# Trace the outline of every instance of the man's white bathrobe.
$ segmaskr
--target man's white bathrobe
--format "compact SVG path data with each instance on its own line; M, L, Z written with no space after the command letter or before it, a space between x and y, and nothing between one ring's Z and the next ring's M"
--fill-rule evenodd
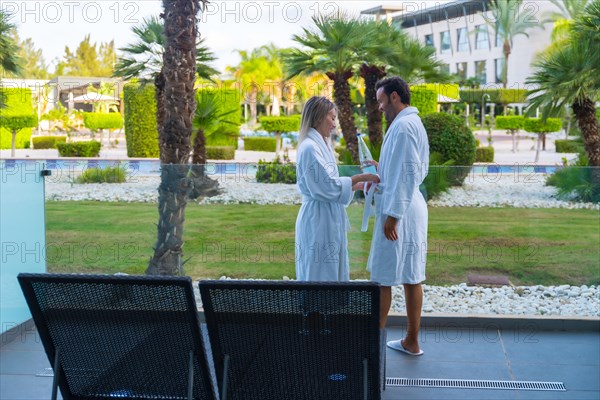
M353 195L351 177L340 177L333 151L325 142L322 136L312 128L299 146L297 153L297 186L303 198L296 224L295 248L296 254L296 279L300 281L349 281L349 264L347 246L347 234L349 223L345 207L351 202Z
M428 215L426 202L418 187L427 175L429 164L429 147L427 134L415 107L407 107L398 114L387 131L381 150L378 171L381 181L375 194L375 204L376 216L372 241L367 268L371 273L371 280L379 283L384 286L394 286L402 284L416 284L425 280L425 266L427 251L427 237ZM384 223L389 215L399 220L397 225L398 241L389 241L384 234Z

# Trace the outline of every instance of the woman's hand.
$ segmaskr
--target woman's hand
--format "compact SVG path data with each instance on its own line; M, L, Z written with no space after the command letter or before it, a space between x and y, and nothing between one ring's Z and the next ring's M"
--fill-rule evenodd
M371 183L379 183L381 178L376 174L365 173L361 174L357 174L352 177L352 187L353 191L367 189L371 186ZM367 182L366 189L364 183L364 182Z

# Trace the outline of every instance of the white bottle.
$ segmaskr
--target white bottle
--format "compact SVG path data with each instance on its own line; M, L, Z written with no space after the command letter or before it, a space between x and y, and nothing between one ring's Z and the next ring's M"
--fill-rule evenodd
M362 169L364 173L368 173L377 174L376 166L368 162L373 161L373 158L368 147L365 142L362 134L357 134L358 147L359 159Z

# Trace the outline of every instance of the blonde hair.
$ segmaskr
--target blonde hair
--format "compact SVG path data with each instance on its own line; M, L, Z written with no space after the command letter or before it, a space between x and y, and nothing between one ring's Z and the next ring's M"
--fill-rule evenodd
M335 104L325 97L319 96L313 96L305 104L302 112L299 135L299 143L301 143L307 136L310 129L315 128L327 117L327 115L331 110L336 108Z

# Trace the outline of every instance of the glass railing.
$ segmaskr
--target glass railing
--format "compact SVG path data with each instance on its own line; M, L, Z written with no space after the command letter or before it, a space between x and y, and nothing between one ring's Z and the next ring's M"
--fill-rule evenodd
M24 174L51 171L45 178L46 246L39 250L49 272L145 274L149 267L149 260L158 255L154 249L164 242L182 251L176 256L179 269L195 279L227 277L245 279L294 279L297 248L295 241L295 223L303 199L295 184L258 182L295 179L295 168L291 165L268 166L249 163L213 163L202 166L161 166L157 161L59 160L28 161L0 160L4 174ZM426 243L413 243L406 238L413 252L426 261L425 299L423 309L425 313L449 312L473 314L514 314L596 316L600 315L600 214L598 168L516 165L460 167L431 166L420 191L428 203L428 238ZM367 232L361 231L365 198L362 192L355 192L353 200L347 208L350 229L347 234L351 279L369 279L367 267L375 219L370 219ZM361 171L358 167L340 166L340 176L350 176ZM394 307L403 312L402 293L400 289ZM117 183L84 183L108 180ZM415 167L414 174L421 174L423 170ZM10 242L10 234L1 241Z

